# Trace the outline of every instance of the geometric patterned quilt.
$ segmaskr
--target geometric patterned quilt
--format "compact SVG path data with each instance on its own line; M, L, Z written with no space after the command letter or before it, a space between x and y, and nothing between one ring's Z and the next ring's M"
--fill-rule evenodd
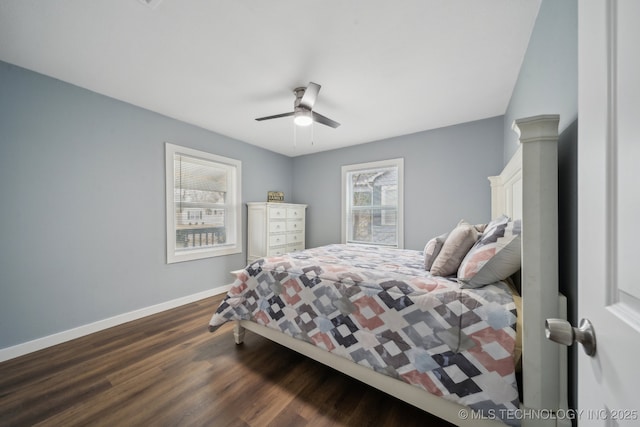
M384 374L406 382L443 398L454 401L493 418L510 413L519 408L514 359L516 332L516 308L510 288L506 283L499 282L476 289L462 289L456 281L432 275L424 269L423 252L356 245L330 245L274 257L260 259L249 265L238 275L231 289L212 317L209 327L212 331L229 320L250 320L279 331ZM506 424L517 425L517 419L502 419Z

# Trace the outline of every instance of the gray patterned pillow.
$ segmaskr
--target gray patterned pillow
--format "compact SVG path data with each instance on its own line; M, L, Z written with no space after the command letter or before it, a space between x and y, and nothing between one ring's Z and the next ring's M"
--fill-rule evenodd
M521 267L521 220L510 221L508 217L504 216L491 222L481 237L465 257L458 270L458 280L464 288L475 288L505 279L516 272Z

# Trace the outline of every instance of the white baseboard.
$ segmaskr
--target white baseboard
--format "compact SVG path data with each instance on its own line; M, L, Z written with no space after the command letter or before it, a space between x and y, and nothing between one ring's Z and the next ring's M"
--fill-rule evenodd
M232 285L230 284L224 286L194 294L115 316L54 334L23 343L10 347L0 349L0 362L5 361L65 342L134 320L184 305L206 298L228 292Z

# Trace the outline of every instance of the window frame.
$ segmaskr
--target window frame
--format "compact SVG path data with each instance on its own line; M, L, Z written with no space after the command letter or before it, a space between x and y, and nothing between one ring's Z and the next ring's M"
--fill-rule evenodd
M342 175L341 206L341 243L373 245L387 247L404 248L404 158L396 158L385 160L347 165L343 165L341 169ZM353 242L348 239L348 234L350 230L349 221L349 215L351 210L352 196L352 192L348 187L349 183L347 177L352 172L380 169L387 169L390 168L397 168L397 197L396 220L396 231L397 241L395 245L371 242ZM380 206L381 216L384 212L384 207Z
M242 161L186 147L165 143L165 171L166 223L166 260L167 264L241 253L243 249L241 195ZM174 160L176 155L182 155L194 158L206 162L211 162L216 168L225 170L227 174L227 183L228 187L227 198L223 205L231 211L225 218L225 235L229 236L228 227L235 236L234 242L204 247L195 247L189 250L178 250L176 246L176 233L177 229L174 194Z

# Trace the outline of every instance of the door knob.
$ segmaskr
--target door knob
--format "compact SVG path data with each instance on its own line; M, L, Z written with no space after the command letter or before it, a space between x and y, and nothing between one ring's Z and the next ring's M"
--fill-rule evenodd
M594 356L596 352L596 341L595 332L591 323L588 319L582 319L579 324L578 328L573 327L569 322L563 319L557 319L554 318L545 320L545 332L546 338L557 343L569 346L576 342L581 343L585 352L589 356Z

